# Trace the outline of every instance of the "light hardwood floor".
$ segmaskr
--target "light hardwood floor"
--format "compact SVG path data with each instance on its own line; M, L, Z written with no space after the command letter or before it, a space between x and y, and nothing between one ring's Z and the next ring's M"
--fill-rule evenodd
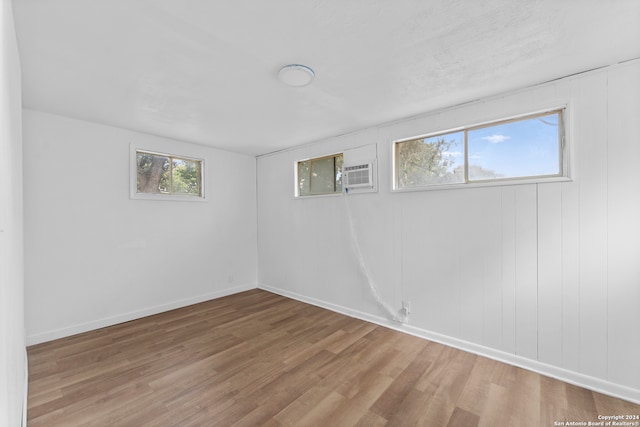
M511 366L259 290L254 290L83 334L29 347L28 427L83 426L362 426L553 426L565 421L598 421L598 415L640 414L640 406L612 398Z

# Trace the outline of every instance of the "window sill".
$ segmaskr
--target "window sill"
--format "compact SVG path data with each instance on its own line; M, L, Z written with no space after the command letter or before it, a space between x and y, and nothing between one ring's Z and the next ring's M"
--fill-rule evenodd
M294 199L298 200L301 199L312 199L319 198L334 197L338 197L343 195L343 191L339 193L330 193L326 194L308 195L304 196L296 195L295 194Z
M569 177L563 177L535 178L512 179L501 181L479 182L471 183L449 184L417 187L403 188L393 188L391 192L396 193L416 192L425 191L437 191L446 190L465 189L491 187L536 184L540 184L564 182L571 182L574 180Z
M195 196L173 195L153 194L139 193L135 193L130 195L130 200L147 200L162 201L185 202L206 202L205 197Z

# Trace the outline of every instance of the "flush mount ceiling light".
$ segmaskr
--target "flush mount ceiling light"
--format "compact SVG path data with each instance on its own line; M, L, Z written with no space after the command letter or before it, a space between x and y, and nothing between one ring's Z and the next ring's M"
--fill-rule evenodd
M278 74L280 81L290 86L299 87L305 86L311 83L315 76L314 71L309 67L299 64L290 64L281 68Z

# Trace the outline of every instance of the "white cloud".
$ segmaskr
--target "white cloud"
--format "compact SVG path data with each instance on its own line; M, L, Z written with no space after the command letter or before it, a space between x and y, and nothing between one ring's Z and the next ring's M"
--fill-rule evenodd
M494 144L501 143L511 138L508 136L503 135L499 134L495 134L481 138L484 140L486 140Z

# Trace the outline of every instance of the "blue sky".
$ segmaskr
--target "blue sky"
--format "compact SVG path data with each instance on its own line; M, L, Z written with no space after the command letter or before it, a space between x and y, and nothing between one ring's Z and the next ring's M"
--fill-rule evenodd
M468 131L468 150L469 162L494 171L506 177L514 177L559 174L558 121L558 115L554 114L541 117L472 130Z
M468 158L470 165L477 165L485 169L493 171L503 177L517 177L559 174L560 161L558 139L558 112L539 117L473 129L468 131ZM442 154L455 162L451 170L464 163L464 131L444 135L447 141L453 141L448 151ZM425 138L424 143L432 143L444 136ZM471 171L470 180L474 178Z

